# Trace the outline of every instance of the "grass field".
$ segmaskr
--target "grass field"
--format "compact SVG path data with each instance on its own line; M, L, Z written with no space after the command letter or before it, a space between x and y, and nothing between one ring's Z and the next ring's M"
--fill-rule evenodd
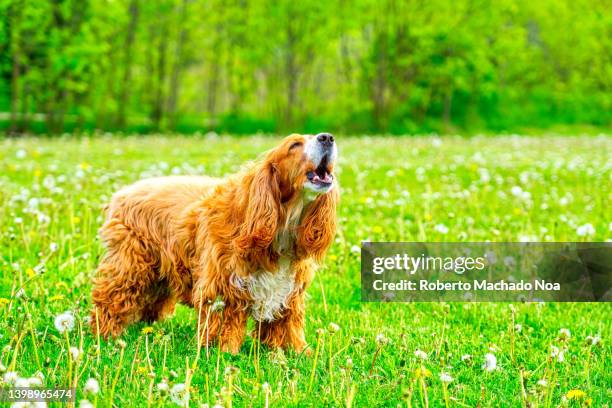
M612 309L609 304L497 303L365 304L360 302L359 249L360 241L520 241L603 241L611 238L612 137L501 137L495 138L340 138L339 180L342 186L339 234L309 292L306 339L316 351L309 356L260 348L248 337L239 356L225 355L215 347L204 351L196 365L195 312L181 306L174 317L149 327L142 323L131 326L120 341L100 341L91 334L85 321L90 307L91 280L102 249L96 233L102 222L101 207L115 190L140 178L171 174L227 175L277 142L278 138L114 137L0 140L0 369L5 383L41 382L44 386L77 385L77 407L84 399L98 406L150 406L178 404L189 389L189 406L365 406L547 407L552 406L607 406L612 399L609 338ZM54 320L69 310L76 321L73 330L59 333Z

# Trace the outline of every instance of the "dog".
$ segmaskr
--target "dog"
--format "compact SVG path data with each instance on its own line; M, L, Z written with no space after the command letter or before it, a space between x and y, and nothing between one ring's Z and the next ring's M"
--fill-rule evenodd
M327 132L314 135L291 135L257 161L238 173L223 179L201 176L172 176L142 180L117 192L106 208L106 220L99 233L107 250L100 262L92 291L93 307L91 322L94 333L116 337L130 324L139 321L156 321L172 314L177 302L193 306L198 314L199 341L208 345L218 340L222 352L238 353L244 339L248 317L252 316L256 322L254 336L270 347L292 348L299 352L307 347L304 334L305 314L305 292L312 281L317 268L334 239L337 223L336 210L339 197L339 187L334 171L338 153L334 137Z

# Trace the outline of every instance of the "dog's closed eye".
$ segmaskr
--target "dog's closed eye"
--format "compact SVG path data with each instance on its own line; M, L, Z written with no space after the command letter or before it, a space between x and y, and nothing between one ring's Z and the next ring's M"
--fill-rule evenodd
M292 149L297 148L303 146L303 143L301 142L297 142L293 143L289 148L289 151L294 150Z

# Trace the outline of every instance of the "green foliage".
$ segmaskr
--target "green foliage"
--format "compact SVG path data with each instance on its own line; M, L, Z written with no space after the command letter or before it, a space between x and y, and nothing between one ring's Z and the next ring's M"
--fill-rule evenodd
M586 124L606 128L612 124L612 16L605 2L594 0L480 0L434 1L398 0L321 1L213 0L164 0L149 2L142 0L0 0L0 125L14 132L39 131L54 133L71 130L175 131L188 132L215 130L219 132L294 131L383 132L387 133L509 131L530 128Z

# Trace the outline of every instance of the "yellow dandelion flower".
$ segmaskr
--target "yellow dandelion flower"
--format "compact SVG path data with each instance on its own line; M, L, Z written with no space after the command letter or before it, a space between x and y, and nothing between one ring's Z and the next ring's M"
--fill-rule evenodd
M424 219L427 221L431 221L432 219L432 215L428 213L427 212L424 216Z
M56 295L54 295L48 298L48 301L54 302L53 301L63 300L65 297L64 295L60 294Z
M81 219L79 218L81 217L75 216L72 218L72 222L75 224L76 224L80 223Z
M383 231L382 227L378 226L374 226L373 228L372 226L372 232L378 234L383 232Z
M4 306L8 304L10 301L9 299L5 298L0 298L0 306Z
M420 378L422 377L424 378L431 377L431 373L428 369L423 366L420 367L419 367L415 370L415 374L416 378Z
M141 333L146 335L147 334L153 333L154 330L153 327L149 326L145 327L141 330Z
M328 258L330 261L334 261L337 260L337 256L335 255L329 255Z
M581 399L585 397L586 397L586 393L584 391L577 389L573 389L569 391L568 391L566 395L567 398L570 399Z
M32 277L36 275L36 273L32 268L28 268L26 271L26 275L31 278Z
M148 372L149 371L147 367L145 366L140 366L137 368L137 372L140 374L143 374Z
M42 170L38 168L34 170L34 177L39 179L42 174Z
M87 163L85 162L81 162L83 163L79 163L81 164L79 165L82 170L86 170L91 166Z

